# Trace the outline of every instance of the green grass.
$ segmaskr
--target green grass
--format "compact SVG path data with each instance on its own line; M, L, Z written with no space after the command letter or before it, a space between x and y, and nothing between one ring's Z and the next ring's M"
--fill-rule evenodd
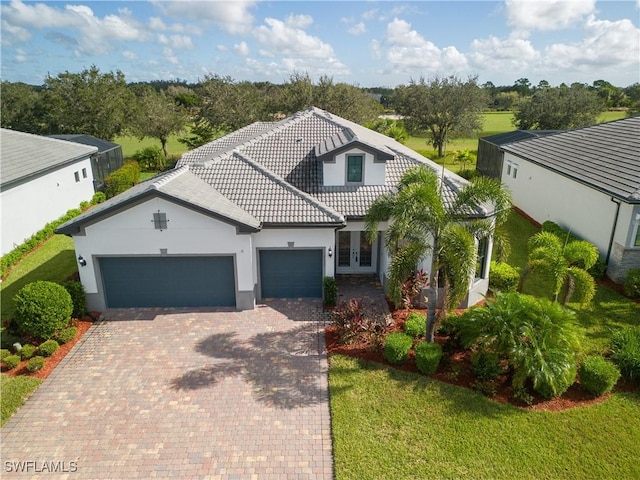
M25 376L10 377L2 373L0 376L0 390L2 393L0 401L1 406L0 419L0 426L4 425L15 412L21 407L28 396L40 385L41 381L36 378Z
M120 137L115 137L114 142L120 144L122 147L124 159L131 159L135 153L135 152L144 148L155 146L161 149L161 142L157 139L146 138L142 140L133 136L118 136ZM169 157L178 157L184 153L189 149L177 140L182 136L180 135L171 135L167 142L167 149Z
M12 268L6 279L0 285L1 318L12 317L14 310L13 298L20 288L28 283L38 280L45 280L57 282L64 281L77 271L77 263L72 239L64 235L54 235L35 250L26 256Z
M497 403L475 392L383 366L335 355L330 358L329 379L336 479L342 480L438 478L509 479L563 478L567 479L640 478L640 465L637 461L637 448L640 435L640 394L616 393L604 403L555 413L528 411Z

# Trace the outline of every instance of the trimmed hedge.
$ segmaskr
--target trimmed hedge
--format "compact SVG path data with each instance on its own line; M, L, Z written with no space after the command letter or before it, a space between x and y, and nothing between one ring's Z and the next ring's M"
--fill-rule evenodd
M58 342L52 339L50 339L41 344L38 348L38 352L40 356L46 357L50 357L58 350L59 346Z
M45 364L46 361L44 357L40 356L35 356L29 360L26 367L29 372L35 372L43 368Z
M408 359L410 350L414 340L409 336L403 333L390 333L386 338L384 348L384 357L390 364L402 364Z
M590 356L585 358L579 370L580 384L583 389L592 394L598 396L602 395L611 391L617 382L621 375L620 370L611 362L600 356Z
M69 342L74 339L77 333L77 327L68 327L58 332L54 335L54 339L60 344L64 344Z
M7 357L11 355L11 354L10 350L6 349L1 349L0 352L0 361L2 361Z
M47 281L37 281L28 284L18 291L14 298L15 308L15 321L18 328L24 334L48 340L58 331L66 327L73 311L73 305L71 297L64 287L56 283Z
M323 300L324 306L329 307L334 307L337 303L337 290L336 279L333 277L327 277L329 276L323 278Z
M518 269L504 262L491 261L490 265L489 282L490 288L495 292L516 292L520 279L520 274Z
M611 340L612 344L612 354L611 358L615 364L619 367L621 372L624 377L630 380L640 381L640 327L629 327L620 330L614 333Z
M123 166L109 174L105 179L105 193L107 198L111 198L129 189L140 181L140 167L137 161L128 161Z
M635 268L629 270L626 275L624 281L624 292L628 297L633 298L640 298L640 268Z
M443 353L440 344L425 342L421 342L415 346L415 353L416 365L420 372L427 375L430 375L435 373L437 369Z
M20 356L16 355L9 355L2 360L4 363L7 369L11 370L15 368L19 365L21 360Z
M407 316L404 327L404 333L414 338L416 338L426 333L426 317L416 312L412 312Z
M87 312L87 307L85 291L83 286L80 282L76 281L68 281L61 284L69 294L71 298L73 305L73 309L72 316L75 318L81 318L85 316Z
M35 346L30 344L26 344L21 348L19 352L18 352L22 360L26 360L29 359L34 356L37 350Z

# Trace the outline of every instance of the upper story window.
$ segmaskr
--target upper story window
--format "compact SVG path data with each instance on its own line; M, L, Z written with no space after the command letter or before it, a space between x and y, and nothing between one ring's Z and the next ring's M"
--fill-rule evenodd
M509 160L507 160L506 171L506 175L515 179L517 178L519 165Z
M80 182L80 176L78 171L74 172L75 183L76 182Z
M84 168L82 170L82 178L86 179L87 177L87 170L88 169Z
M363 155L347 155L347 183L363 183L363 166L364 160Z

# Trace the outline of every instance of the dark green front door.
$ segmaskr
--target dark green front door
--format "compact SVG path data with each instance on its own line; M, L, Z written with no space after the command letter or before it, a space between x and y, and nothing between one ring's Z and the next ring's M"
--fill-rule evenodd
M229 256L214 257L107 257L99 259L105 294L106 305L111 308L142 307L185 307L208 306L235 306L235 281L233 257Z
M323 260L323 251L319 249L312 250L263 250L259 251L260 265L260 281L262 298L286 298L307 297L318 298L322 297Z

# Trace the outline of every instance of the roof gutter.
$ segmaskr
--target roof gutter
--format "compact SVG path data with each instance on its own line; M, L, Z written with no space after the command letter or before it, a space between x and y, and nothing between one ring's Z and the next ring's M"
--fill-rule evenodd
M608 248L605 261L605 264L608 265L610 258L613 244L614 240L615 232L617 228L618 219L620 210L621 202L613 197L609 199L616 204L616 213L612 227Z

